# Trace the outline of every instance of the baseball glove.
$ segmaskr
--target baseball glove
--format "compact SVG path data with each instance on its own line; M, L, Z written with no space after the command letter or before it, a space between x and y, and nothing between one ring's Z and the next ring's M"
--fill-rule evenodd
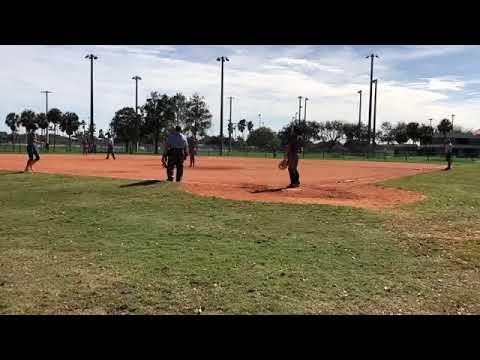
M281 170L285 170L288 166L288 161L287 159L283 159L278 165L278 168Z
M162 157L161 161L162 163L162 165L165 169L167 167L166 158L164 157Z

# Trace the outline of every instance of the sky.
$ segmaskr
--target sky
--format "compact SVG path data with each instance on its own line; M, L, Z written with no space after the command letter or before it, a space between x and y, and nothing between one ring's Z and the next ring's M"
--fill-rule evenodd
M364 57L375 52L374 77L378 79L377 122L389 121L394 123L415 121L428 124L431 117L435 126L441 119L455 114L455 125L474 130L479 129L480 99L480 46L340 46L279 46L236 46L165 45L119 46L27 46L0 46L0 131L8 131L4 123L6 115L11 112L19 113L25 109L41 112L45 111L45 96L41 91L50 89L49 107L77 113L82 120L90 121L90 63L84 55L92 53L99 57L94 64L94 118L97 128L107 129L116 111L126 106L135 107L135 81L131 79L135 74L143 78L139 83L139 105L143 104L152 90L173 95L179 91L188 97L197 92L204 97L213 116L211 134L218 134L220 126L220 63L215 60L219 56L226 56L231 60L225 63L224 76L224 120L229 118L229 96L233 97L232 122L242 119L252 120L257 128L260 114L262 123L276 131L287 125L298 110L298 96L308 97L307 108L307 119L316 121L337 120L358 123L359 99L358 91L362 89L362 122L368 121L368 107L370 60Z

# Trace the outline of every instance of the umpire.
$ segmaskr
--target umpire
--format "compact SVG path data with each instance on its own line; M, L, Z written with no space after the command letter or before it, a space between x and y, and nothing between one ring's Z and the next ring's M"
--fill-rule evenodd
M181 126L176 126L174 131L171 132L168 137L166 142L162 161L166 161L167 171L167 175L168 181L173 181L173 175L174 169L176 166L176 181L179 182L181 181L183 174L183 163L188 155L188 143L186 138L181 132Z

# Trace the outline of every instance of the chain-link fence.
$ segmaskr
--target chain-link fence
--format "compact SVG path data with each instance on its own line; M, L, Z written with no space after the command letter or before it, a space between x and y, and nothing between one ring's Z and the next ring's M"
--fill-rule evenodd
M307 149L299 155L301 159L348 160L387 161L418 162L445 162L445 155L439 147L431 147L425 146L414 149L406 147L386 147L378 146L375 150L367 151L350 151L347 149L334 149L331 151L319 149ZM230 152L227 146L223 151L223 157L242 157L276 159L282 159L284 154L282 150L263 149L254 147L234 147ZM78 141L72 141L71 147L67 144L62 144L50 145L48 150L44 144L39 144L38 148L40 152L53 154L81 154L83 150L82 144ZM128 147L124 144L116 144L114 148L116 153L121 154L154 154L154 144L130 144ZM5 153L26 153L26 144L22 144L0 143L0 152ZM197 154L199 156L220 156L220 151L219 146L199 144ZM454 152L454 158L458 161L476 161L479 157L477 152ZM103 142L98 142L93 152L102 154L107 152L107 145ZM163 150L160 144L157 152L161 154Z

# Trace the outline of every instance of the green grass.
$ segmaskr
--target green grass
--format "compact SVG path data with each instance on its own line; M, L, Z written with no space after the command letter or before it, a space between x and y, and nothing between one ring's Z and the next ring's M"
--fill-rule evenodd
M480 226L478 211L480 207L480 165L460 163L452 172L438 172L390 181L388 185L423 192L429 197L425 202L382 212L330 206L250 203L198 197L179 191L174 184L157 183L146 186L121 187L134 181L0 172L0 313L110 313L179 313L194 314L199 308L208 313L480 313Z

